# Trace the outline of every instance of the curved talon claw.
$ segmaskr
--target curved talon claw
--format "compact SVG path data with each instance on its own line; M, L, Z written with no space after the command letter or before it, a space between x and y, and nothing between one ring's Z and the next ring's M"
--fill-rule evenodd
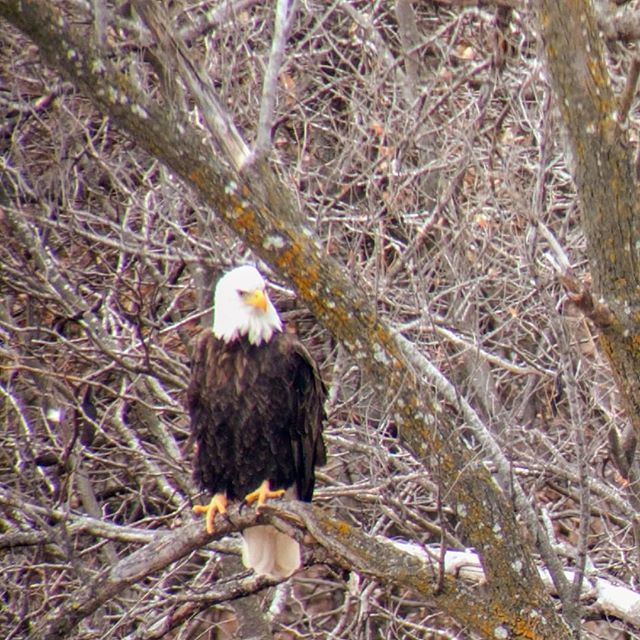
M268 499L281 498L285 493L285 489L271 490L269 480L264 480L259 488L245 496L244 501L250 505L257 500L258 507L259 507L265 504Z
M226 514L228 501L224 494L215 494L208 505L197 505L193 506L192 511L196 514L205 514L206 531L210 534L214 533L214 521L216 513Z

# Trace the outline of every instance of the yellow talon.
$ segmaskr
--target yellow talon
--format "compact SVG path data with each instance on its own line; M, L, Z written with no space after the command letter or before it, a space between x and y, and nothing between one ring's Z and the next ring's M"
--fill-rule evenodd
M279 498L285 494L285 489L280 489L273 491L270 488L270 484L268 480L262 482L259 488L247 495L244 500L250 505L257 500L258 507L264 505L268 499Z
M227 497L223 494L219 493L214 495L208 505L197 505L193 506L192 511L196 514L205 514L206 531L210 534L214 533L214 521L216 513L225 514L227 510L227 506L228 502Z

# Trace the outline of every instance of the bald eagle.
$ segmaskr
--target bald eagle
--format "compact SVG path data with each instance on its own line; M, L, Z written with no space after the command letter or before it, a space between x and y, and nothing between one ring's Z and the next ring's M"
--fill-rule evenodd
M296 336L283 331L282 322L267 293L265 280L253 266L242 266L227 273L219 281L215 290L213 331L206 330L199 338L194 349L191 377L187 398L195 449L194 476L199 485L213 496L209 505L193 507L196 513L205 514L207 530L213 533L215 513L225 513L229 499L262 505L267 499L284 496L311 502L315 479L315 466L325 464L326 452L322 437L326 391L315 362ZM243 531L243 563L257 573L277 579L287 578L301 566L301 551L298 542L268 525L249 528Z

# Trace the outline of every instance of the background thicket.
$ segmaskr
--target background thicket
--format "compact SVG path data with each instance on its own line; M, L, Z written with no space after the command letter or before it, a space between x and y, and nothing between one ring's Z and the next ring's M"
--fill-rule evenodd
M422 457L400 439L403 426L393 397L384 397L374 370L361 367L357 348L294 294L314 296L279 265L258 260L278 245L279 236L237 233L194 185L164 160L161 140L134 134L73 77L42 58L36 29L26 37L13 1L0 3L0 186L0 635L7 638L56 637L55 622L71 607L95 601L65 632L77 638L416 638L539 637L511 627L482 626L504 614L472 609L486 576L490 589L500 589L500 572L482 576L480 563L491 557L491 542L479 552L451 480L456 471L435 447ZM566 570L567 591L543 573L549 608L558 605L573 633L588 638L640 638L637 579L640 567L633 423L597 340L609 309L592 299L583 218L572 179L573 162L550 87L534 14L518 2L415 1L261 2L253 0L160 3L146 16L144 3L64 1L55 7L91 51L175 122L197 131L212 157L242 176L234 132L224 128L226 113L248 145L254 181L271 171L325 255L335 260L384 324L398 334L421 382L430 389L442 422L455 421L442 449L464 443L468 462L499 476L506 460L511 477L494 485L513 512L524 555L544 570L552 557ZM286 584L273 587L247 576L238 565L233 534L147 572L111 594L100 581L154 537L192 522L191 505L200 498L191 480L189 427L184 405L191 339L209 320L215 278L233 264L256 261L272 280L275 303L317 357L329 387L328 464L320 472L315 502L361 534L413 544L399 549L432 559L432 598L356 563L353 547L308 544L308 568ZM617 110L632 154L637 140L634 2L619 7L597 6L603 49L614 92L630 99ZM505 608L540 607L535 593L515 592L505 578ZM188 73L214 94L220 112L212 123ZM137 115L125 85L103 100ZM58 55L70 65L83 55L70 46ZM226 188L253 203L239 179ZM533 507L537 529L533 529L520 497ZM455 592L455 604L439 605L438 595ZM266 204L273 186L265 176Z

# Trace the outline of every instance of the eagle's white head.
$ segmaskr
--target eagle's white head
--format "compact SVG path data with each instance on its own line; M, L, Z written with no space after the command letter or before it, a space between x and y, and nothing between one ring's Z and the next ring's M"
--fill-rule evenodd
M274 333L282 330L282 324L275 308L268 297L265 280L253 266L241 266L230 271L221 278L216 286L214 300L214 316L213 331L216 337L228 343L245 335L251 344L257 345L269 341Z

